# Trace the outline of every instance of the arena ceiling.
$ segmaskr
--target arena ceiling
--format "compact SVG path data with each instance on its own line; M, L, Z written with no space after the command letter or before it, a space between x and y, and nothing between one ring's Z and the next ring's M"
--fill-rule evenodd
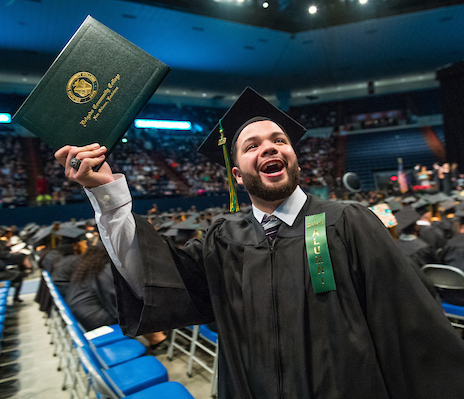
M434 71L446 65L461 61L464 57L464 1L408 0L370 0L363 6L356 0L270 0L268 9L261 8L261 0L246 0L240 5L227 0L155 0L151 1L87 0L0 0L0 92L14 92L25 94L30 91L83 20L89 14L170 66L172 70L158 91L156 95L214 98L238 94L248 85L266 95L297 95L313 93L327 86L340 89L354 84L366 91L367 82L394 79L401 83L413 75L418 82L425 79L434 80ZM310 4L318 5L318 12L311 16L307 10Z

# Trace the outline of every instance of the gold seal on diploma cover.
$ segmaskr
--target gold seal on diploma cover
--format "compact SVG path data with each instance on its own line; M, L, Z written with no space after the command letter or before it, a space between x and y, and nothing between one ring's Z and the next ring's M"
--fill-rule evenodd
M95 76L88 72L78 72L71 77L68 82L66 88L68 97L75 103L83 104L88 102L94 98L98 90L98 82Z

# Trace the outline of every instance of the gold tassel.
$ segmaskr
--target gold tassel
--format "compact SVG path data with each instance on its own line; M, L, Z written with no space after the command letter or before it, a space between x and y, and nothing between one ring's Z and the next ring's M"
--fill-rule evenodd
M218 146L222 146L224 157L226 170L227 170L228 185L230 197L230 212L233 213L239 211L239 208L237 195L234 180L232 174L231 165L228 152L226 143L227 139L224 135L222 124L222 119L219 119L219 128L220 138L218 142Z

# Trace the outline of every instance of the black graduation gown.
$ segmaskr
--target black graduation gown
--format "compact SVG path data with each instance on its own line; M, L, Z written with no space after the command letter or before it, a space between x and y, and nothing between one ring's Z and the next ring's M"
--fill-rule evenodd
M431 246L435 252L443 248L446 243L446 238L445 240L444 234L442 230L438 228L430 226L419 226L418 232L418 236L424 241Z
M408 241L399 239L396 241L398 246L403 254L409 262L420 279L437 302L441 305L441 300L436 289L428 276L421 270L424 265L438 263L434 252L431 246L427 243L419 238L416 239Z
M436 258L432 247L420 238L417 238L413 240L404 240L398 239L397 242L398 246L403 254L408 257L420 268L424 265L430 263L436 263Z
M464 271L464 233L459 233L449 240L443 249L442 258L444 264L451 265L459 268Z
M442 254L443 264L454 266L464 271L464 233L459 233L449 240L445 246ZM460 290L438 289L439 294L443 300L449 303L461 306L464 306L464 290Z
M435 222L432 222L432 227L440 229L443 233L445 239L448 240L452 238L455 232L454 231L454 223L452 219L449 219L445 218Z
M211 321L215 315L220 340L219 375L219 399L276 398L378 398L455 398L464 394L464 346L438 306L400 252L387 230L372 212L358 205L343 205L322 201L310 195L292 228L282 224L272 250L261 226L250 212L242 221L219 220L211 227L203 240L190 241L183 250L178 250L158 235L150 224L136 215L137 233L144 264L144 300L140 300L114 268L121 327L125 333L134 336L144 333ZM337 290L315 295L311 285L304 240L304 216L326 212L327 236Z
M80 282L73 282L69 285L65 299L72 313L87 331L106 325L116 324L118 321L117 314L115 293L112 274L110 264L97 276L88 278Z
M63 297L66 298L67 290L71 281L72 275L80 259L80 255L68 255L63 258L56 263L52 274L51 279L55 286Z

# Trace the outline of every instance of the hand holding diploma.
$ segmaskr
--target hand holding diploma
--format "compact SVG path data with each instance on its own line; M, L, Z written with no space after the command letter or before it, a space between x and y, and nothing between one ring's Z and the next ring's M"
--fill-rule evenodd
M114 178L110 166L104 161L107 148L96 143L81 147L71 146L68 145L61 148L55 153L55 157L60 164L65 167L65 174L67 178L76 182L88 188L92 188L114 181ZM98 171L94 171L94 168L102 163L104 162Z

